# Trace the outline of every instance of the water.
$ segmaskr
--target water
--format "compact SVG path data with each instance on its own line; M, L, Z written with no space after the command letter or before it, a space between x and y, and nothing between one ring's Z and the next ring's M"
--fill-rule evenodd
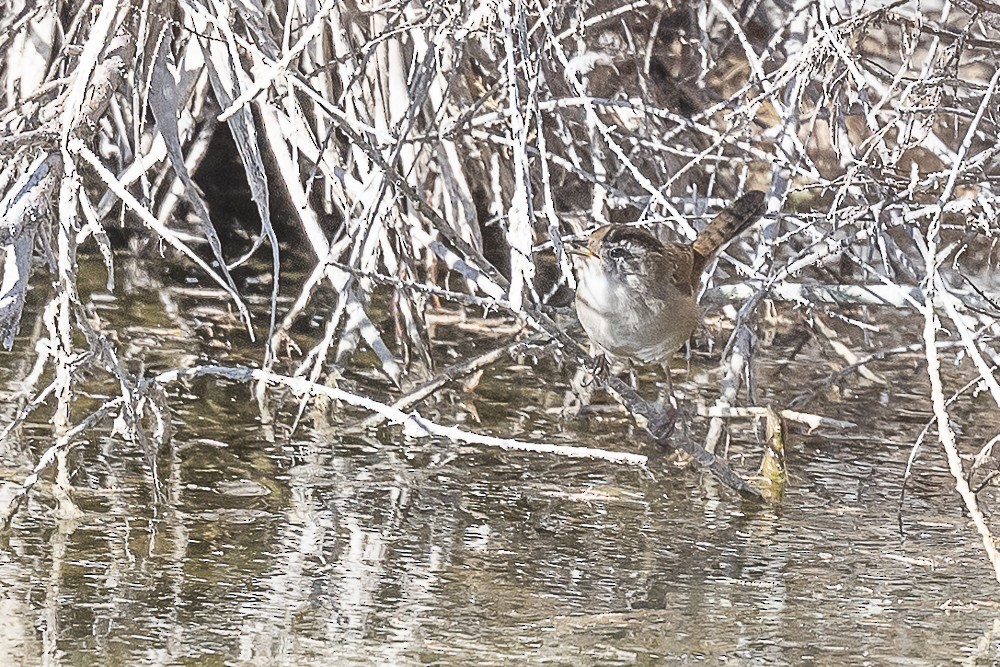
M345 437L340 426L362 416L337 406L287 432L294 406L286 406L277 426L261 425L249 389L208 379L169 391L175 437L156 460L165 500L153 502L148 459L137 447L96 429L74 454L76 499L85 514L76 522L51 518L52 497L42 487L19 516L0 557L0 665L32 665L923 665L1000 663L1000 616L993 577L931 433L901 506L900 490L910 446L929 416L923 371L911 356L872 366L890 382L884 386L856 378L813 394L798 408L858 422L858 429L807 432L794 425L787 448L791 483L780 505L761 506L743 501L697 470L658 455L623 416L607 409L564 421L554 416L574 369L507 359L490 369L474 394L453 386L420 407L421 415L474 430L532 440L638 451L655 456L648 470L594 461L504 452L431 439L407 439L393 427ZM217 336L200 336L167 327L153 293L137 293L129 304L105 297L102 314L123 327L132 348L155 350L164 369L185 355L233 362L253 357L234 332L222 347ZM798 334L788 329L761 349L757 369L760 398L783 406L806 394L839 363L819 346L807 346L790 362ZM969 399L959 414L962 442L970 448L996 432L998 418L985 401ZM690 404L712 400L718 377L714 359L698 359L676 382ZM5 452L5 478L20 479L46 443L44 427L35 426ZM730 455L740 471L751 474L761 451L758 431L747 422L733 424ZM481 350L500 340L441 327L441 341L477 341ZM199 315L216 333L229 322L221 311ZM377 382L349 375L356 390L379 394ZM689 436L702 437L705 421L692 416ZM897 335L904 340L918 325L901 321ZM948 370L966 379L969 367Z

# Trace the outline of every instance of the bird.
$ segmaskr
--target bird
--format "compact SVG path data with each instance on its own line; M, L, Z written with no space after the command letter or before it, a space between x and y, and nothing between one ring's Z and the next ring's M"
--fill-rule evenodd
M576 309L580 321L591 343L591 353L597 356L597 374L606 373L613 361L626 360L647 364L657 363L664 367L671 396L669 364L672 357L694 333L700 318L696 296L705 266L729 242L754 224L766 210L766 195L757 190L748 192L717 214L690 244L664 243L644 229L620 224L605 225L592 232L586 240L570 246L577 274Z

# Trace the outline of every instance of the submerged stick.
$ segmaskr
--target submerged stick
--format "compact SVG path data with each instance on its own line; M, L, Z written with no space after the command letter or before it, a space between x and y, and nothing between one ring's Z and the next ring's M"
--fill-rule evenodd
M671 439L677 418L677 411L672 407L668 409L660 402L651 402L644 399L629 385L616 376L609 376L603 383L604 388L616 395L620 401L633 415L642 417L645 422L644 427L658 446L673 451L682 451L711 473L721 482L746 497L760 499L762 495L759 490L742 477L720 458L689 439L683 438L676 442Z

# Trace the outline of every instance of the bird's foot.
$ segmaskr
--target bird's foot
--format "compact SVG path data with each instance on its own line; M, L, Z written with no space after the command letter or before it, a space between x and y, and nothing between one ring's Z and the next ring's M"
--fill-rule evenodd
M603 385L608 378L611 372L611 364L604 353L599 353L591 358L591 362L589 365L592 375L592 383L596 385Z

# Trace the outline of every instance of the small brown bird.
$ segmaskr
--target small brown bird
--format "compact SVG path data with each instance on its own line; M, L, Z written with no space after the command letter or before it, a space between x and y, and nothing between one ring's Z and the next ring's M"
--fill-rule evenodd
M592 232L585 246L570 251L576 256L578 280L576 307L579 318L597 353L602 353L610 359L629 359L643 363L659 363L667 367L667 378L669 383L669 360L692 335L699 321L699 311L696 298L704 267L726 244L756 222L765 211L765 193L752 190L720 212L698 236L692 244L664 244L646 230L622 225L607 225Z

